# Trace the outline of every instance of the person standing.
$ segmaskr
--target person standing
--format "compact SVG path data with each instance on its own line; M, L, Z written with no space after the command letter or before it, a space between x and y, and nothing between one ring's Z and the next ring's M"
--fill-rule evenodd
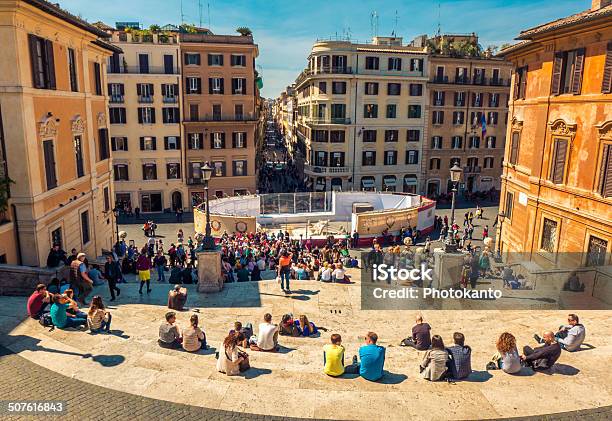
M284 251L279 259L278 276L279 274L281 285L281 289L286 293L290 293L290 287L289 282L291 270L292 258L292 253L288 253L287 251Z
M150 284L150 274L151 264L149 259L147 256L147 246L143 247L139 256L136 263L136 268L138 272L140 283L139 293L142 294L142 288L146 282L147 288L147 293L151 293Z
M93 291L93 280L88 276L87 266L84 262L86 257L85 253L77 253L76 259L70 263L70 274L71 288L79 291L78 301L83 305L88 305L85 298Z
M61 249L60 245L55 243L49 253L47 260L47 267L52 268L58 267L62 263L67 264L67 259L66 252Z
M158 277L157 281L160 282L166 282L165 277L165 269L167 261L161 250L159 250L153 261L153 263L156 268Z
M483 240L487 238L489 235L489 229L488 225L485 225L484 229L483 230Z
M116 285L121 279L121 269L118 261L114 260L113 256L107 254L106 258L106 262L104 268L104 275L107 280L111 297L110 302L115 301L115 291L118 297L120 294L120 289Z

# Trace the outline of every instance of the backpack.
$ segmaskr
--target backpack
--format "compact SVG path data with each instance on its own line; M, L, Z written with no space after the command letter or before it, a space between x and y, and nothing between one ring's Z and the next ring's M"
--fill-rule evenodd
M40 316L39 321L39 323L44 327L50 327L54 328L50 313L44 313Z

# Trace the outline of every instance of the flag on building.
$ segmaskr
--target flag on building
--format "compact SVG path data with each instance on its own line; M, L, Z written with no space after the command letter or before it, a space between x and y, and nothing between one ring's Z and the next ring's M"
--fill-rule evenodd
M481 117L482 137L484 139L485 136L487 131L486 124L486 120L484 112L483 114L482 112Z

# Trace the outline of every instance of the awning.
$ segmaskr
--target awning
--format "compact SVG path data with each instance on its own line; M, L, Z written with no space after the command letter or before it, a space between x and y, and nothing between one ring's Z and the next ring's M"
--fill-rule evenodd
M389 187L393 187L396 186L396 178L391 176L387 176L382 178L385 185Z
M418 183L417 178L415 177L405 177L404 179L404 183L407 185L417 185Z
M366 188L373 188L375 185L375 181L372 179L362 179L361 182L362 186Z

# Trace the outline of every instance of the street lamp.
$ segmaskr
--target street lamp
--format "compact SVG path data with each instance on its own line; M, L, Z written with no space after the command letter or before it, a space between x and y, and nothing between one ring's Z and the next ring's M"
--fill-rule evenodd
M499 238L497 238L497 256L496 256L498 260L501 260L501 247L502 235L503 223L505 219L506 216L503 211L498 214L499 232Z
M204 183L206 206L206 220L205 235L202 242L202 250L215 250L216 246L213 238L211 234L210 214L209 209L209 182L212 175L213 170L207 162L201 168L202 174L202 178Z
M458 165L456 161L453 166L450 170L450 174L452 185L453 185L452 192L451 216L450 225L447 235L447 238L445 244L445 252L457 252L457 246L456 241L453 234L452 226L454 225L455 217L455 201L457 190L457 185L461 178L462 174L462 169Z
M112 210L113 214L115 218L115 222L116 234L117 243L119 243L120 239L119 238L118 219L118 218L120 214L120 210L116 205Z

